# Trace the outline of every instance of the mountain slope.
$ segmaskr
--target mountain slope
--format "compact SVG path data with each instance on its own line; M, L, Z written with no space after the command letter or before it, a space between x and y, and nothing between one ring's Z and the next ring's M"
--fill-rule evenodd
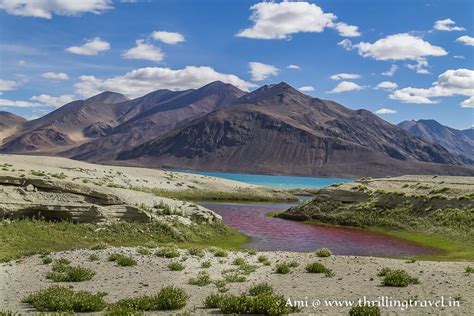
M443 125L434 120L419 120L413 121L404 121L398 124L398 126L406 130L410 133L432 143L435 143L441 145L451 152L465 157L474 162L474 140L472 137L472 129L463 131L451 128Z
M462 161L442 147L422 140L364 110L353 111L334 102L312 98L299 92L285 83L281 83L277 85L265 86L236 100L233 106L215 111L205 116L192 121L163 135L127 151L120 153L117 158L127 163L160 167L264 173L355 177L369 175L374 176L410 173L429 173L474 174L474 170L464 167Z
M12 135L16 133L21 126L26 120L23 118L12 113L7 112L3 111L0 111L0 146L2 143L4 138L7 138Z

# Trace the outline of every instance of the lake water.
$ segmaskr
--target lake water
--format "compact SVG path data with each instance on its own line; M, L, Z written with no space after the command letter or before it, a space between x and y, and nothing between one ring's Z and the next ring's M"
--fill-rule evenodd
M410 255L431 254L435 253L433 249L421 246L384 235L357 229L340 227L322 226L295 221L279 219L266 216L268 212L284 210L296 204L276 204L206 203L200 203L205 207L209 208L222 216L225 223L230 226L251 237L252 241L245 247L271 251L286 251L309 252L322 247L328 247L334 254L349 255L380 256L393 256Z
M228 179L251 184L283 189L306 188L321 188L335 183L348 182L352 181L351 179L341 178L320 178L312 177L290 176L284 176L262 175L239 173L209 172L194 171L184 170L180 170L180 172L184 172L203 175Z

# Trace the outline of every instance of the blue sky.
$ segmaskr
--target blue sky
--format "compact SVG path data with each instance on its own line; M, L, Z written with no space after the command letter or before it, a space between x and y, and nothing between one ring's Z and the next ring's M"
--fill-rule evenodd
M373 0L286 2L191 0L134 1L84 0L80 5L77 1L20 0L0 1L0 108L30 118L38 117L73 99L82 99L104 90L114 90L133 98L161 88L181 89L194 88L214 80L222 80L248 90L266 84L284 81L312 96L333 100L353 109L363 108L376 112L386 120L396 123L408 119L433 118L446 125L462 129L474 126L474 73L473 69L474 47L474 2L466 0L440 1L377 1Z

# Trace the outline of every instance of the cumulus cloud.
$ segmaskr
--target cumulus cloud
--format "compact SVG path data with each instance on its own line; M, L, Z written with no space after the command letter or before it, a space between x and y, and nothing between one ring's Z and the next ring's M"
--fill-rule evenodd
M465 28L457 26L455 26L455 21L452 20L448 18L447 19L441 20L436 21L434 25L434 29L436 30L443 31L461 31L465 30Z
M55 107L59 107L70 102L74 101L74 95L63 95L56 97L45 94L42 94L38 96L34 96L30 98L31 100L39 102L39 103Z
M345 81L341 81L336 87L330 91L327 92L330 93L339 93L351 91L356 91L361 90L364 88L363 87L353 82Z
M80 82L75 83L76 93L84 97L89 97L108 90L119 92L132 98L141 96L152 91L160 89L182 90L201 87L211 82L219 80L223 82L231 84L246 91L257 86L241 79L235 75L216 72L212 67L202 66L188 66L182 69L175 69L156 67L149 67L136 69L129 72L124 75L103 79L97 78L94 76L79 76Z
M394 82L386 81L382 81L384 82L380 82L376 87L376 89L391 90L396 89L398 86L398 84Z
M284 1L279 3L273 2L260 2L250 7L252 13L249 19L253 22L254 25L241 31L236 36L257 39L289 39L293 33L307 32L318 33L322 32L327 28L333 28L337 30L341 36L359 36L358 27L346 24L341 22L336 23L337 16L332 13L326 13L318 6L311 3L300 1L296 2Z
M415 73L422 74L430 74L429 70L425 68L428 67L429 67L429 65L428 61L424 58L419 57L416 64L408 64L406 65L408 68L413 70L417 72Z
M68 80L69 78L69 76L65 73L61 73L48 72L41 74L41 76L48 79L59 80Z
M474 37L470 37L470 36L465 35L456 39L456 42L460 42L464 44L465 45L470 46L474 46Z
M41 106L41 104L29 102L27 101L20 101L5 99L0 99L0 106L15 107L36 107Z
M185 39L183 35L179 33L175 32L160 31L156 31L152 33L152 38L156 40L160 41L166 44L170 44L172 45L180 43L185 41Z
M139 59L148 60L156 62L162 61L164 57L164 53L162 52L160 48L156 47L153 45L145 43L144 40L136 40L136 46L126 51L122 56L127 59Z
M110 0L82 0L78 1L64 0L0 0L0 8L12 15L36 17L40 18L51 19L53 14L67 16L76 15L89 12L89 13L100 14L105 11L113 8Z
M279 69L275 66L262 63L258 62L249 62L249 66L251 75L253 81L262 81L267 79L268 77L273 76L277 76L279 72Z
M382 75L392 77L396 72L396 70L397 72L399 68L400 67L394 64L392 64L388 71L382 73Z
M91 56L97 55L100 52L106 51L110 49L110 43L101 39L98 37L95 38L87 41L84 45L80 46L73 46L66 49L69 52L75 54Z
M344 73L340 73L331 76L330 79L335 80L340 80L349 79L349 80L358 79L362 77L358 74Z
M15 81L9 80L4 80L0 79L0 91L9 91L17 89L19 87L20 83Z
M391 114L396 114L397 112L397 111L392 109L386 108L383 108L376 110L375 113L380 115Z
M297 70L301 70L301 67L297 65L291 64L289 65L285 68L290 69Z
M310 92L315 91L314 87L312 86L303 86L297 89L300 91L303 92Z
M448 70L440 75L430 88L417 88L409 87L394 91L390 96L391 99L397 100L406 103L431 104L440 102L437 100L433 100L433 98L442 97L446 97L456 95L468 96L471 97L460 104L464 106L471 104L472 98L474 95L474 71L467 69L458 69L456 70Z
M467 99L462 102L461 101L461 106L467 108L474 108L474 96L473 96L468 99Z
M444 56L448 54L442 47L436 46L433 45L419 37L406 33L402 33L398 34L390 35L384 38L380 39L373 43L363 42L354 45L352 42L346 39L338 44L348 50L354 49L358 50L359 55L379 60L417 60L421 57L430 56Z

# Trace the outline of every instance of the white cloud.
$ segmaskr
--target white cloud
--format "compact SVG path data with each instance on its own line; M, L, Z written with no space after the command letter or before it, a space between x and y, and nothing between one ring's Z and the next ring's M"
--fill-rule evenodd
M20 83L14 81L8 80L4 80L0 79L0 91L9 91L17 89L19 87Z
M416 71L416 73L421 74L430 74L429 70L425 68L430 66L429 65L428 61L425 58L419 57L416 64L408 64L406 65L408 68Z
M89 12L96 14L100 14L105 11L113 8L110 0L0 0L0 8L12 15L36 17L41 18L51 19L53 14L67 16L76 15Z
M158 40L164 43L169 44L175 44L186 41L183 35L179 33L175 32L160 31L156 31L152 33L152 35L153 39Z
M339 22L335 24L336 31L337 30L341 36L348 37L356 37L361 36L361 34L358 30L358 26L350 25L347 24L342 22Z
M69 78L69 77L66 73L62 73L46 72L47 73L43 73L41 76L48 79L59 80L68 80Z
M18 101L6 99L0 99L0 106L17 107L36 107L41 105L37 103L33 103L25 101Z
M258 62L250 62L248 63L253 82L254 81L259 81L266 80L268 77L273 76L277 76L279 72L279 69L272 65L270 65Z
M396 70L397 72L399 68L400 67L394 64L392 64L389 70L385 72L382 73L382 75L391 77L392 76L396 73Z
M386 108L383 108L376 110L375 113L380 115L391 114L396 114L397 112L397 111L392 109Z
M362 77L358 74L344 73L340 73L331 76L330 79L335 80L340 80L349 79L349 80L358 79Z
M330 93L339 93L351 91L355 91L362 90L363 88L363 87L353 82L343 81L342 81L332 90L327 92Z
M351 50L355 47L354 46L351 41L352 40L346 39L343 40L339 42L338 41L338 45L342 47L347 50Z
M77 94L85 97L89 97L108 90L119 92L132 98L141 96L152 91L160 89L182 90L201 87L211 82L219 80L234 85L243 90L247 91L257 86L241 79L237 76L230 74L219 73L211 67L203 66L188 66L184 68L175 70L170 68L152 67L140 68L131 71L122 76L118 76L110 78L104 79L97 78L93 76L81 76L79 81L75 86Z
M42 95L31 97L31 100L39 102L39 103L55 107L59 107L70 102L74 101L74 96L72 95L63 95L56 97L44 94L40 94Z
M139 59L148 60L156 62L162 61L164 57L164 53L162 52L160 48L156 47L153 45L145 43L143 40L136 40L136 46L126 51L122 56L127 59Z
M474 96L473 96L468 99L467 99L462 102L461 101L461 106L465 108L474 108Z
M87 41L84 45L80 46L73 46L66 49L69 52L75 54L91 56L97 55L100 52L106 51L110 49L110 43L101 39L98 37L95 38Z
M417 60L421 57L428 56L444 56L448 54L442 47L436 46L433 45L419 37L405 33L399 33L401 34L390 35L384 38L380 39L373 43L363 42L354 45L347 39L338 44L347 49L357 49L359 54L364 57L368 57L378 60Z
M457 42L460 42L464 44L465 45L470 46L474 46L474 37L470 37L470 36L465 35L456 39Z
M394 82L386 81L382 81L384 82L380 82L376 87L376 89L391 90L396 89L398 86L398 84Z
M314 87L312 86L303 86L297 89L300 91L303 92L310 92L315 91Z
M285 68L290 69L297 70L301 70L301 67L297 65L291 64L289 65Z
M359 36L358 27L345 24L341 22L336 23L337 16L332 13L324 13L320 7L314 4L302 1L295 2L289 1L284 1L279 3L273 2L261 2L249 7L253 11L249 19L253 22L253 26L245 29L238 33L236 36L257 39L289 39L293 33L308 32L318 33L323 32L325 28L334 28L339 31L339 34L343 36Z
M436 30L443 31L461 31L465 30L465 28L457 26L455 26L455 21L452 20L448 18L447 19L441 20L436 21L434 25L434 29Z
M19 65L17 66L24 66L28 63L24 60L19 60L17 64Z
M440 102L437 100L432 100L432 98L441 97L446 97L455 95L459 95L471 97L460 104L464 106L469 105L472 100L471 99L474 95L474 71L467 69L458 69L456 70L448 70L440 75L430 88L417 88L409 87L394 91L390 96L391 99L398 100L405 103L430 104Z
M456 59L465 59L465 57L461 55L454 55L453 58Z

